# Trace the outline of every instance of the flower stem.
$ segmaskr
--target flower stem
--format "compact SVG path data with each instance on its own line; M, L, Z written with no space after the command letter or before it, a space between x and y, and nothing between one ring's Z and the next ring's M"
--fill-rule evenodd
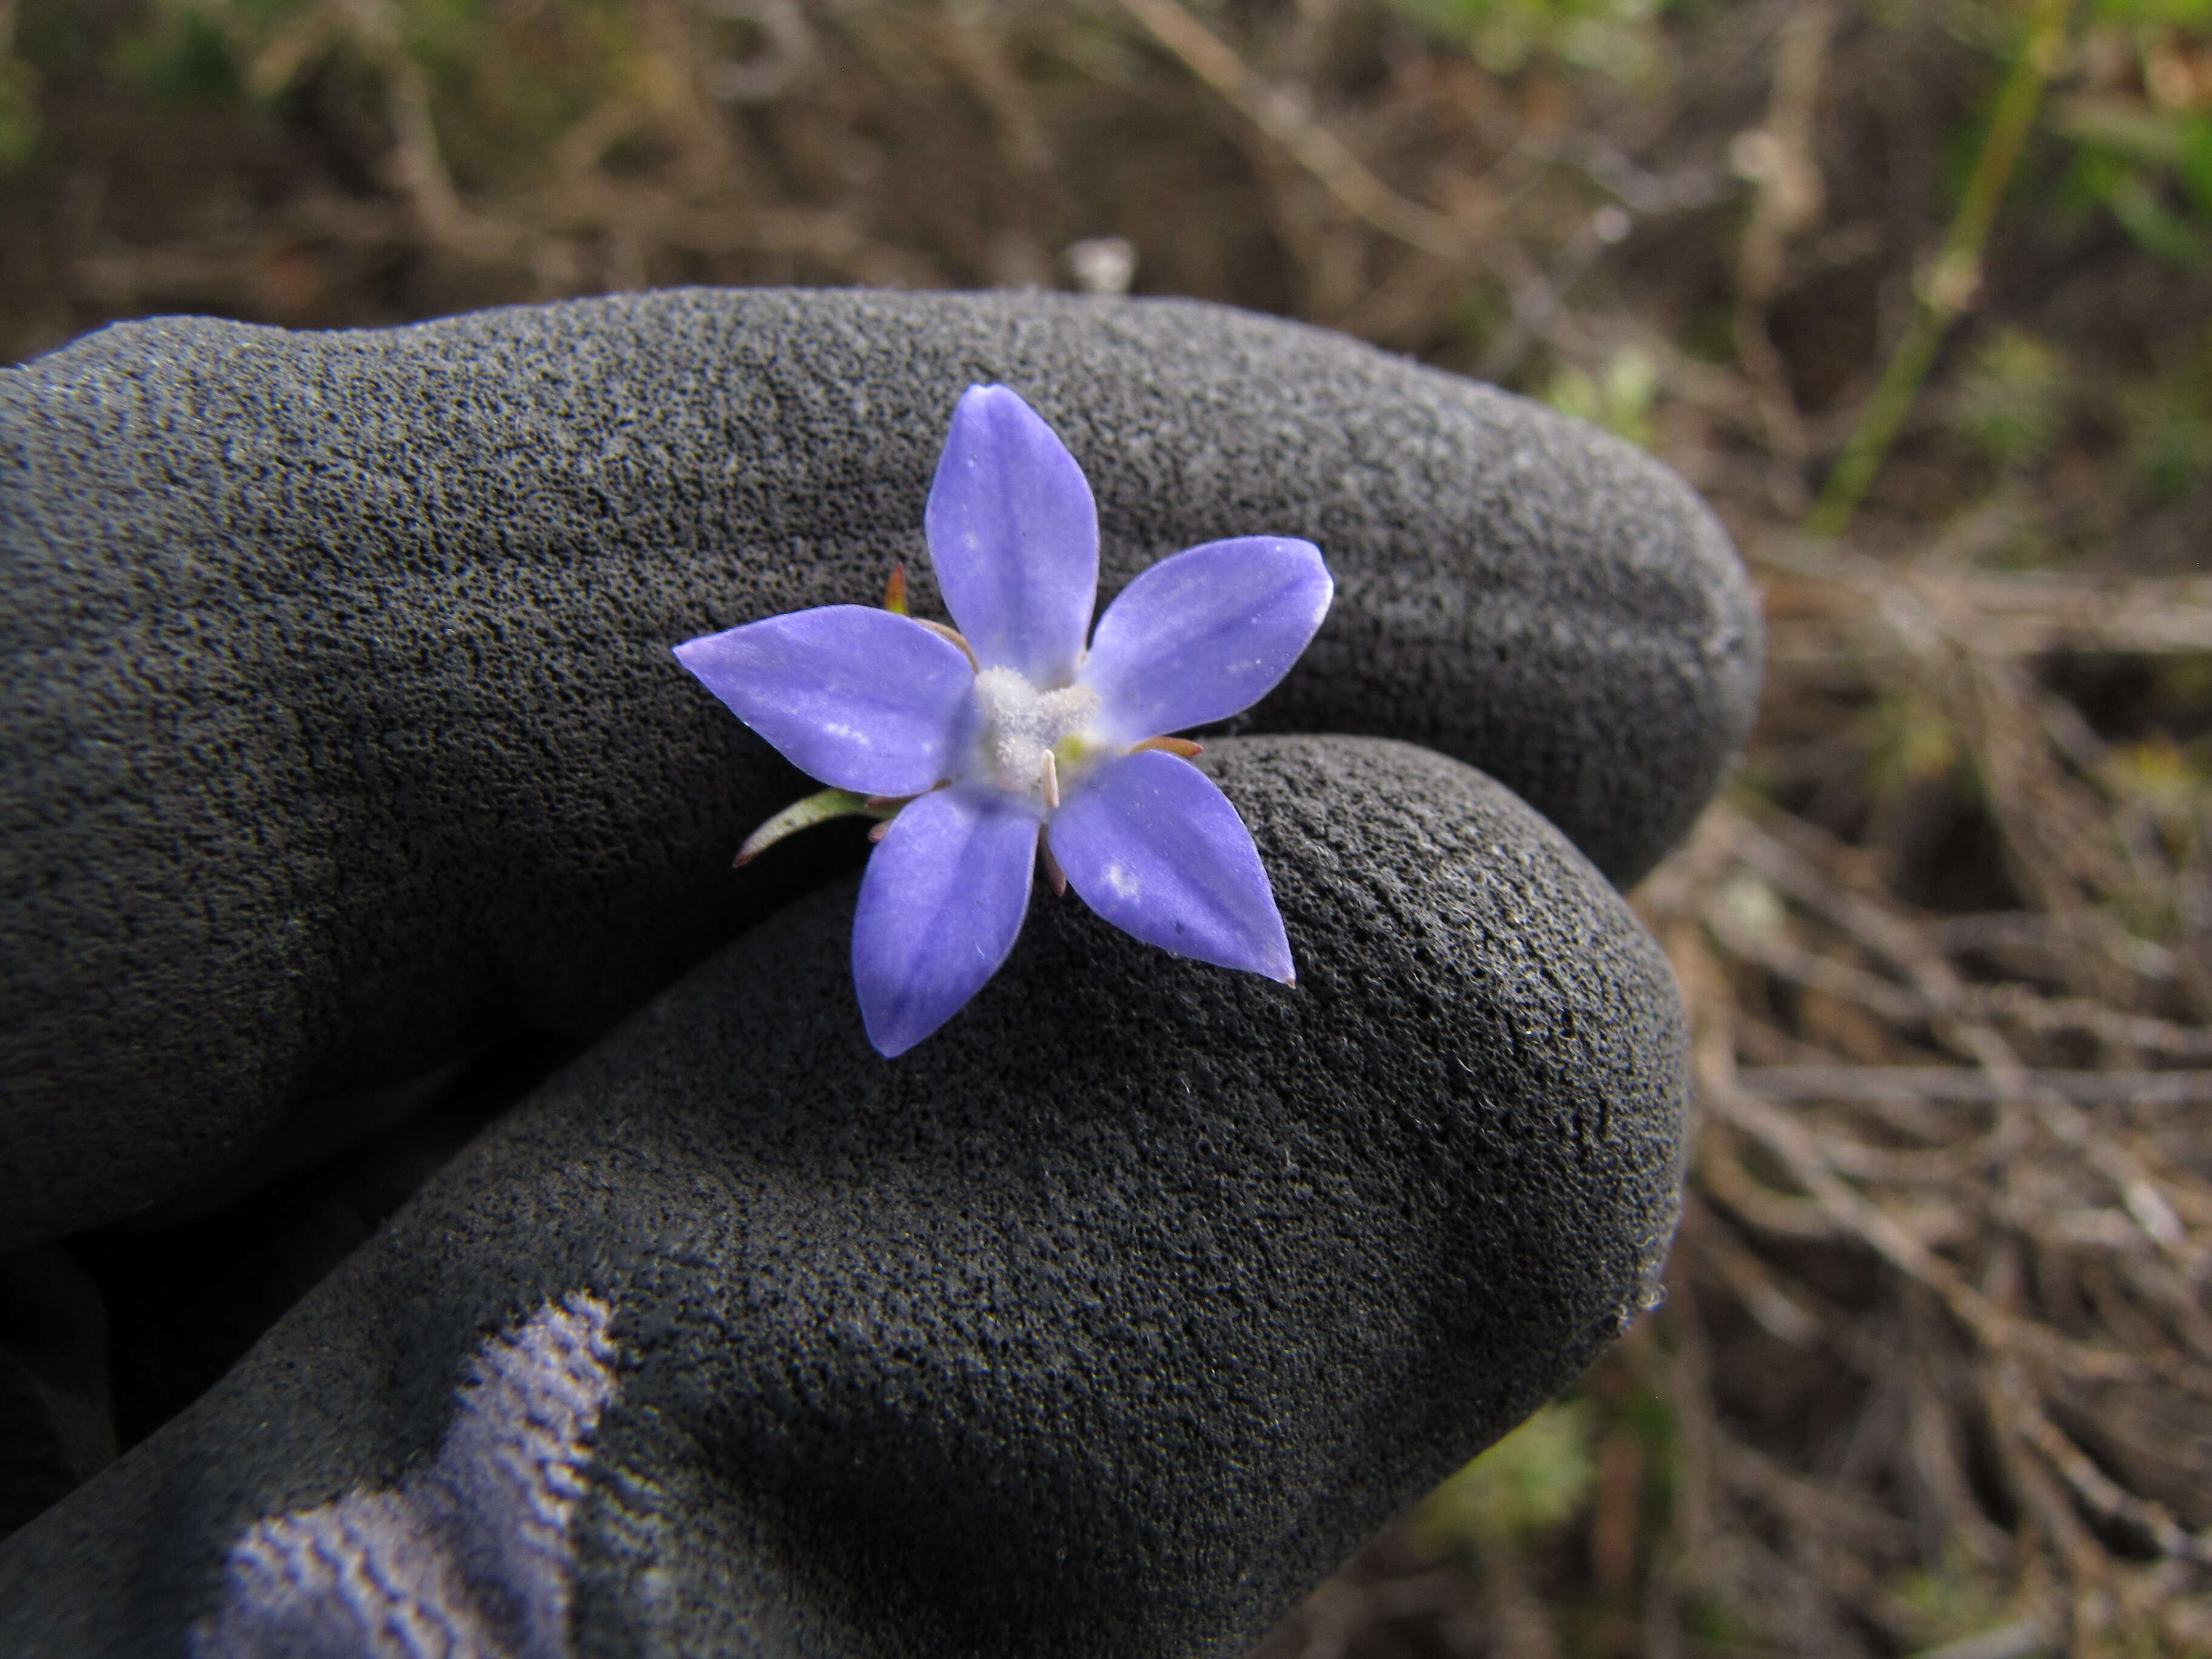
M1846 529L1917 401L1917 392L1950 326L1971 305L1980 285L1982 257L2000 204L2035 116L2046 82L2061 54L2071 0L2034 0L2025 37L2002 87L1969 181L1938 256L1919 284L1914 314L1802 528L1807 538L1832 540Z

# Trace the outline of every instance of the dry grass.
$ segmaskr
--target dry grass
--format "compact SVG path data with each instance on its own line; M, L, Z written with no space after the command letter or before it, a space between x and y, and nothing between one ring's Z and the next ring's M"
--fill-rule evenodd
M188 53L174 4L148 25L118 0L100 52L48 63L46 147L0 192L0 330L23 353L111 317L186 307L303 325L387 322L474 304L682 282L1067 285L1086 238L1127 238L1139 291L1191 293L1293 314L1540 393L1647 442L1716 501L1763 584L1772 630L1768 703L1741 779L1636 899L1680 973L1694 1024L1698 1134L1668 1301L1580 1389L1559 1511L1525 1525L1419 1523L1379 1543L1267 1641L1267 1656L1892 1654L2212 1653L2212 852L2203 738L2212 729L2212 580L2196 575L2212 525L2207 278L2136 247L2095 202L2062 214L2065 123L2120 100L2212 103L2200 36L2076 27L1983 265L1943 292L1948 340L1850 531L1815 544L1798 527L1866 404L1948 223L1947 179L2002 76L2007 10L1785 0L1712 4L1662 27L1611 14L1612 74L1569 68L1540 40L1489 65L1370 0L896 4L866 0L489 3L441 46L403 0L205 6L232 80L194 103L144 89ZM133 90L110 73L118 40L153 65ZM0 12L34 57L46 9Z
M1774 682L1747 775L1635 896L1676 966L1692 1016L1699 1123L1668 1303L1582 1390L1601 1410L1589 1498L1571 1524L1535 1537L1456 1535L1420 1523L1381 1546L1270 1642L1268 1659L1461 1654L1905 1653L1966 1638L1956 1656L2212 1652L2212 1045L2202 930L2208 831L2203 793L2106 742L2033 669L2054 636L2098 652L2149 652L2191 624L2186 589L2047 577L2002 588L1835 549L1810 553L1750 541L1776 628ZM1931 819L1961 828L2016 900L2000 910L1937 911L1898 893L1934 875ZM1899 705L1938 738L1930 769L1873 790ZM1666 1408L1656 1429L1623 1406L1656 1400ZM1848 841L1820 820L1840 815L1863 826Z

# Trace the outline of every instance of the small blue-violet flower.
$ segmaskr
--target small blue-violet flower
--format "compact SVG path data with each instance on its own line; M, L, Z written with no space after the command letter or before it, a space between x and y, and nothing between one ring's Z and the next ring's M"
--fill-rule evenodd
M1293 983L1289 941L1251 836L1224 794L1184 757L1197 747L1167 734L1224 720L1248 708L1281 680L1321 625L1334 590L1318 549L1301 539L1261 536L1210 542L1165 558L1135 578L1091 630L1099 543L1094 498L1078 464L1047 424L1010 388L977 385L960 398L926 507L925 535L940 589L958 631L904 616L901 582L884 609L848 604L795 612L696 638L674 648L678 659L751 729L830 790L781 816L753 839L840 811L891 809L862 879L851 946L855 985L869 1040L887 1057L904 1053L956 1014L1004 963L1023 925L1036 865L1126 933L1182 956Z

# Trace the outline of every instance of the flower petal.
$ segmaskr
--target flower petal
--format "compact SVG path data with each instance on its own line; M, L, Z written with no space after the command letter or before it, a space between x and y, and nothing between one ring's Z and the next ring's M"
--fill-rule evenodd
M977 720L973 670L957 647L911 619L870 606L841 605L799 611L695 639L673 647L678 659L746 724L805 772L825 783L867 794L904 795L927 791L956 771Z
M1152 750L1112 760L1096 772L1049 821L1048 846L1077 892L1103 919L1144 941L1198 960L1293 982L1294 970L1285 929L1252 838L1231 804L1212 782L1185 760Z
M1317 630L1333 597L1333 581L1315 545L1288 538L1250 537L1206 544L1172 556L1145 570L1116 598L1102 618L1079 679L1101 693L1101 721L1107 734L1125 744L1222 720L1248 708L1279 684Z
M902 810L867 863L859 897L851 948L854 980L868 1036L880 1053L894 1058L930 1035L957 1012L996 971L1013 945L1026 912L1036 860L1038 819L1023 805L987 792L955 788L925 795Z
M1012 391L1002 386L971 386L958 404L926 507L926 535L945 603L983 666L1015 668L1042 690L1065 686L1073 674L1096 601L1098 539L1095 504L1080 467L1046 423Z

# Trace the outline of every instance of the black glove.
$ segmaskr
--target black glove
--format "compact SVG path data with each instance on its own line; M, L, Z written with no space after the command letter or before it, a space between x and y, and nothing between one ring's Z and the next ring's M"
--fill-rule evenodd
M406 1540L417 1603L514 1653L571 1620L579 1651L1230 1653L1377 1522L1559 1387L1647 1295L1671 1220L1682 1090L1678 1015L1663 963L1595 872L1521 800L1450 760L1370 739L1223 741L1207 763L1255 832L1301 964L1296 991L1147 952L1079 908L1041 898L1012 962L951 1026L896 1063L866 1048L844 974L849 882L768 921L801 863L730 874L731 848L805 785L674 665L673 641L784 610L875 599L892 559L919 555L920 507L948 410L971 380L1010 383L1060 430L1098 494L1109 590L1164 553L1218 536L1273 532L1316 541L1338 580L1336 607L1303 664L1244 727L1403 736L1484 765L1620 880L1640 872L1687 825L1748 724L1758 653L1749 592L1718 530L1676 483L1631 451L1517 400L1311 331L1193 305L998 297L690 293L499 313L392 332L306 336L199 321L124 326L0 378L10 582L7 1079L0 1228L25 1245L220 1183L339 1098L441 1063L507 1022L586 1036L735 931L752 929L480 1139L189 1413L0 1549L0 1640L33 1653L257 1649L283 1620L339 1618L283 1551L336 1528L376 1562ZM546 1475L526 1559L501 1554L500 1447Z

